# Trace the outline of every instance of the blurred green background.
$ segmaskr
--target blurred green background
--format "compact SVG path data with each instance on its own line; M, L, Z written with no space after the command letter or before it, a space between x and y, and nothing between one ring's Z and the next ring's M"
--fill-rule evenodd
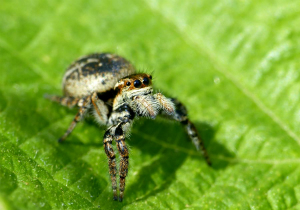
M125 1L42 1L33 0L29 1L0 1L0 205L0 209L220 209L300 209L300 107L299 103L300 79L300 0L275 1L225 0L181 1L177 0ZM44 99L43 94L61 94L61 80L67 66L76 58L91 52L113 52L125 57L141 71L153 74L155 87L164 93L178 98L188 107L190 119L194 121L204 141L213 163L211 168L207 166L201 154L197 152L179 124L160 119L154 120L141 119L135 122L131 137L126 142L130 147L130 165L123 204L113 201L106 156L103 150L102 139L105 128L100 128L91 119L79 124L65 144L59 145L56 140L64 133L77 111L65 108Z

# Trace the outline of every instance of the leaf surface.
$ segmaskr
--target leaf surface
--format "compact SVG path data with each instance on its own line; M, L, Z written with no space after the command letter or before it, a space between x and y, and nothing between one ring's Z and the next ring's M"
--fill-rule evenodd
M300 113L299 109L300 29L300 1L236 1L232 0L218 1L96 1L61 1L41 2L33 0L29 2L1 1L0 6L0 133L0 209L210 209L299 209L300 191ZM44 93L61 95L61 79L67 66L76 58L91 52L114 52L127 58L141 71L153 73L156 88L181 100L188 107L190 119L194 122L203 139L213 163L211 168L206 165L201 154L197 152L179 124L161 119L153 120L140 119L134 123L131 137L126 141L130 148L130 167L126 185L125 198L122 203L113 201L106 156L103 149L102 140L105 129L89 119L78 125L66 143L59 145L56 140L64 133L77 111L65 108L44 99Z

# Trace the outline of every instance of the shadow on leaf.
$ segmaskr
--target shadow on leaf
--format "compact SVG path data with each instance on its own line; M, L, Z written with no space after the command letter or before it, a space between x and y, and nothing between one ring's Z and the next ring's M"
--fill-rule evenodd
M132 138L128 141L133 149L139 149L144 154L148 154L153 157L150 161L147 161L137 173L133 183L128 186L126 196L130 200L145 200L149 197L154 195L168 188L176 179L176 172L184 163L187 158L198 159L200 167L208 167L205 162L200 152L196 151L194 146L179 123L165 120L159 120L155 121L147 120L141 120L134 125ZM196 126L210 155L216 152L221 156L230 157L234 156L223 146L214 140L215 131L211 126L205 123L196 123ZM226 168L229 163L218 159L212 159L212 169L217 170Z
M216 140L215 137L216 130L215 130L209 125L205 123L201 122L196 122L195 125L197 127L199 134L203 140L211 159L212 163L212 168L217 170L221 169L225 169L228 166L229 162L218 158L214 158L214 157L219 156L229 158L233 158L236 156Z
M176 173L178 169L182 167L187 158L197 159L200 168L208 167L201 153L197 151L180 124L172 121L159 118L155 120L140 119L135 122L132 128L132 134L130 139L126 139L127 144L133 150L139 150L146 157L141 157L139 161L131 159L129 171L137 170L132 167L132 161L138 162L139 168L134 174L135 177L130 177L132 181L127 185L126 190L124 203L127 204L132 202L144 200L161 192L169 188L172 183L176 180ZM227 150L224 146L218 143L215 138L216 130L206 123L196 121L195 125L202 139L210 157L218 155L224 157L232 158L235 156ZM83 144L79 139L72 137L72 141L66 141L65 144L74 149L81 146L84 151L81 153L85 154L91 146L97 147L101 150L103 149L102 142L102 138L105 128L101 127L89 116L84 122L86 127L93 126L97 126L100 130L101 142L95 142L92 138ZM229 163L218 158L211 158L212 163L212 167L204 170L220 170L226 168ZM116 149L116 154L118 153Z

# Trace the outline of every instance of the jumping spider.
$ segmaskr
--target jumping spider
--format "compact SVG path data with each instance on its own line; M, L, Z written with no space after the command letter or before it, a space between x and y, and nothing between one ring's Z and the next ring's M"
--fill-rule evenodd
M114 200L117 200L117 171L115 155L112 146L112 141L115 140L120 156L119 177L120 175L119 188L120 192L118 200L122 202L125 188L125 179L128 172L129 156L128 149L125 144L125 137L128 132L135 117L148 117L153 119L159 114L180 122L184 127L188 135L198 150L200 149L209 165L210 161L202 141L197 133L196 129L192 122L187 118L187 111L183 104L173 98L168 98L160 93L153 94L152 83L152 76L144 73L135 73L135 69L132 64L120 56L108 53L101 53L99 54L92 54L78 59L67 69L63 78L63 88L64 96L57 96L49 95L45 97L70 108L77 106L79 110L65 134L59 140L59 142L64 141L72 131L78 122L82 120L89 110L91 110L99 124L108 127L104 135L104 140L103 140L105 152L108 158L109 171L112 184L113 196Z

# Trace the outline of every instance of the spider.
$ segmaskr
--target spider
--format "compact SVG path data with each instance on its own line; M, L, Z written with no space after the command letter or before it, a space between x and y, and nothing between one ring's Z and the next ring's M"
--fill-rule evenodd
M78 122L82 120L89 111L92 111L95 118L99 124L107 127L103 140L104 148L106 154L108 158L109 172L112 185L113 195L113 200L118 200L117 189L117 175L116 156L111 144L114 139L120 155L119 176L119 201L123 200L125 185L125 179L128 173L129 157L128 149L125 143L125 138L129 131L133 120L137 117L146 117L154 119L159 114L180 122L184 127L188 135L196 147L196 149L201 151L209 165L211 164L208 155L201 139L197 133L196 129L192 122L187 118L187 111L183 104L174 98L167 98L163 94L159 93L154 94L152 86L152 76L145 73L136 73L134 66L125 59L117 55L109 53L95 53L80 58L73 63L66 71L63 78L63 96L47 95L45 97L64 106L71 108L77 106L79 110L65 133L58 141L63 142L73 130Z

